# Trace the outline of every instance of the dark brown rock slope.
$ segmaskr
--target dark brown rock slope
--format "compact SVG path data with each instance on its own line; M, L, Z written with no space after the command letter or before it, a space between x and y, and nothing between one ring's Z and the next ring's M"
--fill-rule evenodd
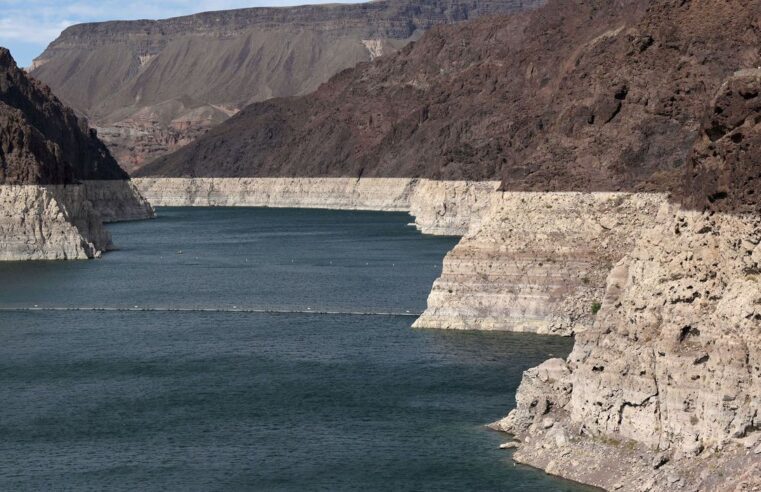
M28 77L17 66L8 49L0 48L0 184L16 185L23 184L68 184L83 180L125 180L129 178L117 164L106 148L89 128L86 121L78 118L72 110L66 107L53 95L48 87Z
M328 5L282 8L258 8L206 13L158 21L105 22L70 27L36 60L31 73L48 84L68 104L89 117L122 166L131 171L160 155L190 142L210 127L223 121L249 103L276 97L310 93L339 71L384 54L392 53L434 25L461 21L488 14L521 10L541 4L543 0L386 0L350 5Z
M682 197L683 201L695 208L723 212L760 212L761 178L761 68L741 70L723 84L706 113L701 134L690 159L682 190L697 190L688 196Z
M445 179L484 179L502 176L506 190L670 190L679 187L708 102L726 77L738 70L761 65L761 2L757 0L554 0L537 10L510 16L486 18L454 26L435 27L418 42L395 55L342 72L309 96L274 100L251 105L195 143L144 168L142 176L420 176Z

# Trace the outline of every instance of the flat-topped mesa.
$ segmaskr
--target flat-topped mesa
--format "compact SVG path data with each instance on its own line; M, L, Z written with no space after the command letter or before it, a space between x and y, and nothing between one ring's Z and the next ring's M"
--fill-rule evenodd
M111 246L110 236L103 226L103 220L120 220L146 218L153 215L152 209L130 184L128 176L118 165L84 121L52 95L49 88L30 78L18 67L7 49L0 48L0 205L0 260L53 259L79 259L97 256Z
M338 72L353 66L396 51L432 26L462 21L484 15L524 10L540 4L544 0L423 0L387 0L347 5L336 4L278 8L256 8L211 12L157 21L147 20L110 22L77 25L68 28L33 62L32 75L46 82L67 103L90 118L121 165L131 172L161 155L187 144L252 102L309 93Z

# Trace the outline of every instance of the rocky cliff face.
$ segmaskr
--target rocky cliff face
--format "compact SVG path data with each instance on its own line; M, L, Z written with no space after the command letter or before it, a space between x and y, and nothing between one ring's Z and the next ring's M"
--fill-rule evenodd
M105 147L88 127L87 122L78 118L72 110L64 106L51 92L49 88L27 77L25 73L17 67L8 50L0 47L0 184L66 184L88 179L117 180L127 179L127 175L112 158Z
M492 200L499 182L434 181L410 178L160 178L137 178L133 181L145 197L155 206L202 206L206 207L225 206L290 208L311 208L408 212L415 217L415 225L425 234L448 235L461 235L480 221Z
M537 6L542 0L488 0L468 1L446 0L386 0L359 4L247 9L206 13L158 21L109 22L74 26L66 30L35 62L31 73L51 86L62 99L91 119L122 166L131 171L161 155L185 145L252 102L278 97L310 93L333 75L357 64L394 52L433 26L461 21L487 14L511 12Z
M152 217L152 209L129 183L128 177L84 121L52 95L49 88L29 78L17 67L8 50L0 47L0 260L53 259L78 259L97 256L111 245L110 238L102 224L103 220L126 220Z
M98 257L112 246L110 235L103 225L103 221L88 199L85 188L80 185L0 185L0 261L45 260L78 260Z
M303 97L271 100L249 106L193 144L150 165L140 173L145 176L333 176L420 177L469 180L502 178L507 191L668 191L682 187L681 175L700 127L704 106L727 76L740 69L761 64L759 52L759 1L707 0L697 2L614 0L549 1L543 8L509 16L484 18L453 26L438 26L427 32L421 40L397 54L342 72L314 93Z
M651 226L657 211L667 200L663 194L597 193L552 193L506 192L492 194L490 207L480 213L481 224L474 223L470 231L445 258L442 276L434 283L426 311L415 323L416 328L499 330L561 335L571 335L590 328L595 318L596 304L602 301L606 277L611 267L629 251L642 230Z
M678 205L662 206L652 226L642 230L632 250L617 264L608 277L605 299L592 329L580 333L568 362L556 360L526 373L518 397L518 407L495 427L513 433L521 440L516 458L554 473L608 488L631 490L752 490L761 486L761 283L761 224L755 192L749 184L759 167L754 157L759 151L761 77L756 69L735 73L722 85L707 113L684 180L698 184L696 193L684 197L686 209Z

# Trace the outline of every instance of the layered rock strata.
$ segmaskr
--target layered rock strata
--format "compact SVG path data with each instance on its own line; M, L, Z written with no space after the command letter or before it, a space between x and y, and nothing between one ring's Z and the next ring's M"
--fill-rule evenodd
M17 66L7 49L0 48L0 223L0 260L51 259L78 259L98 256L110 246L111 240L102 225L103 221L133 220L153 217L153 210L130 183L127 176L87 124L55 97L46 86L28 77Z
M612 265L626 254L643 229L651 225L658 209L666 200L666 195L614 193L538 193L506 192L496 194L481 224L473 228L445 258L442 276L434 282L427 309L414 326L420 328L502 330L562 335L570 335L591 327L598 302L602 301L606 277Z
M463 235L473 223L477 223L496 195L497 182L434 181L410 178L174 178L138 178L133 181L143 195L155 206L233 206L287 208L312 208L409 212L416 217L416 224L423 233L442 235Z
M477 227L486 216L489 209L501 194L496 191L501 183L497 181L445 181L422 179L417 181L409 206L409 212L415 217L416 223L423 233L437 235L448 235L463 236L471 229Z
M599 314L592 328L579 334L573 351L567 361L554 360L526 373L517 396L517 408L494 427L514 434L521 441L514 458L556 474L615 490L761 490L761 214L755 185L760 172L757 158L761 143L761 70L742 70L725 80L706 112L699 138L687 164L684 190L676 196L686 207L674 204L662 207L651 227L643 228L634 248L611 271Z
M118 222L140 220L153 218L155 214L152 206L143 196L130 180L88 180L82 182L87 200L91 202L93 208L99 215L104 222Z
M653 226L644 230L634 249L611 272L602 308L593 329L580 333L569 361L554 360L527 372L518 393L516 410L494 427L514 434L521 443L514 459L559 475L609 489L636 490L750 490L761 485L761 251L761 221L758 217L703 213L667 207L661 210Z
M101 218L87 198L87 191L83 185L0 185L0 261L41 260L61 260L84 259L96 257L111 247L110 235L103 226Z

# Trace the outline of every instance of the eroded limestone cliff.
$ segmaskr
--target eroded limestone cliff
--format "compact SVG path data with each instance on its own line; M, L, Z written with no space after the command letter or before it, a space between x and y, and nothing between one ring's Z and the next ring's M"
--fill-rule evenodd
M759 168L756 156L761 148L761 70L744 70L733 75L722 85L709 108L685 178L688 183L699 183L698 192L682 196L685 205L671 204L660 208L653 224L641 230L633 248L610 272L602 306L592 328L580 333L568 361L554 360L526 373L517 398L518 407L494 427L514 434L521 441L514 458L554 473L610 489L635 490L752 490L761 487L761 244L761 217L752 184Z
M416 225L423 233L441 235L462 235L474 224L478 224L495 195L499 182L436 181L407 178L147 178L135 178L134 183L148 200L156 206L226 206L292 208L317 208L347 210L366 210L408 212L415 216Z
M104 227L100 216L93 208L82 185L0 185L0 261L43 260L61 260L84 259L96 257L111 247L111 237Z
M500 330L568 335L591 328L597 303L602 301L606 276L612 265L627 253L643 229L650 226L660 205L666 202L666 195L613 193L551 193L506 192L492 194L490 208L483 211L481 224L475 226L445 258L442 276L435 282L424 314L415 322L415 327L426 328Z

